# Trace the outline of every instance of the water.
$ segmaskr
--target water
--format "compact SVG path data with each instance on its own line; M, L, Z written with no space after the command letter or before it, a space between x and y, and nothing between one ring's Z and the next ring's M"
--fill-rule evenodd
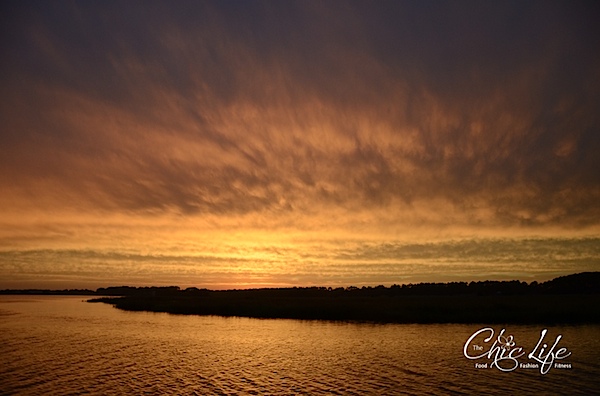
M518 369L507 373L496 369L475 369L474 362L463 355L463 346L470 335L484 326L472 325L405 325L186 316L138 312L124 312L105 304L83 303L84 297L0 296L0 394L62 395L86 393L108 395L137 394L196 394L235 395L258 394L409 394L600 394L600 326L549 327L548 332L553 341L557 334L564 335L559 346L565 346L573 354L566 360L572 364L572 370L551 369L545 376L538 370ZM541 326L505 326L515 340L531 349L539 337ZM504 326L493 326L498 331Z

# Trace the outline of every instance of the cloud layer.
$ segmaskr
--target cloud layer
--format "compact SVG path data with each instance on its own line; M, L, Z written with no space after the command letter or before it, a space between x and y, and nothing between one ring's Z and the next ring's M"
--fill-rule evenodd
M596 235L600 224L600 55L599 6L593 2L486 2L474 4L443 2L292 2L202 2L86 3L8 2L2 5L0 122L0 196L3 244L8 249L55 247L41 241L54 235L43 230L68 222L70 236L57 239L94 250L94 240L104 238L86 230L87 241L75 230L112 220L112 227L154 224L175 226L182 222L194 232L249 230L256 232L321 233L363 239L384 235L391 241L413 236L434 237L446 229L469 235ZM115 249L113 233L104 247Z

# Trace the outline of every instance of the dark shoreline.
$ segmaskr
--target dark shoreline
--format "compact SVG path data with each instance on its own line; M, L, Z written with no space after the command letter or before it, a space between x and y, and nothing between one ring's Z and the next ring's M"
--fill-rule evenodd
M317 320L358 321L385 323L418 323L569 324L600 323L600 272L578 274L557 278L541 284L520 282L482 282L438 284L424 284L368 288L301 288L213 291L193 288L182 291L175 288L126 288L102 289L103 293L129 292L126 296L97 298L88 301L109 303L120 309L134 311L164 312L174 314L231 316L259 318L279 318Z
M130 311L162 312L174 314L232 316L238 317L377 322L382 323L479 323L498 324L502 323L527 324L571 324L600 323L600 316L597 307L600 302L600 294L584 295L489 296L396 296L348 297L342 296L312 297L308 296L282 297L276 294L271 297L255 297L232 293L220 294L212 294L204 297L180 296L166 297L146 296L107 297L89 300L89 302L102 302L111 304L120 309Z
M239 317L378 322L383 323L417 323L570 324L600 323L600 272L587 272L560 277L541 283L534 282L502 281L431 283L369 287L328 288L324 287L305 287L216 291L194 288L182 290L178 287L133 287L127 286L100 288L95 291L84 289L52 290L0 290L0 295L82 295L99 297L87 301L109 303L122 310L160 312L175 314L233 316Z

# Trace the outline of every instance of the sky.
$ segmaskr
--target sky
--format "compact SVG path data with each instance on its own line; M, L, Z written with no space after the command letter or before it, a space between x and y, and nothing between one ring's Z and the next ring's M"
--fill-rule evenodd
M171 285L217 289L304 286L368 286L426 282L501 280L541 281L568 274L600 270L600 4L595 1L115 1L6 1L0 8L0 288L93 288L121 285Z

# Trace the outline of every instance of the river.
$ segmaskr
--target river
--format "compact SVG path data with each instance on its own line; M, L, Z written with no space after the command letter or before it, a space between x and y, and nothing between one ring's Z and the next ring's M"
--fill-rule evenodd
M480 324L406 325L272 319L232 318L212 316L185 316L160 313L126 312L101 303L89 304L84 296L0 296L0 394L36 395L98 394L107 395L144 394L204 395L381 394L549 394L587 395L600 393L600 325L560 326L492 326L495 341L502 328L506 329L500 340L509 343L506 354L520 346L527 354L533 351L544 328L548 330L540 345L545 344L547 352L558 336L562 336L553 352L563 347L563 368L551 368L544 375L539 368L499 370L488 355L475 359L466 359L464 347L470 336L488 325ZM467 345L467 354L471 356L491 349L492 342L484 342L488 331ZM526 355L518 358L519 363L536 363ZM507 359L498 366L509 367L511 362Z

